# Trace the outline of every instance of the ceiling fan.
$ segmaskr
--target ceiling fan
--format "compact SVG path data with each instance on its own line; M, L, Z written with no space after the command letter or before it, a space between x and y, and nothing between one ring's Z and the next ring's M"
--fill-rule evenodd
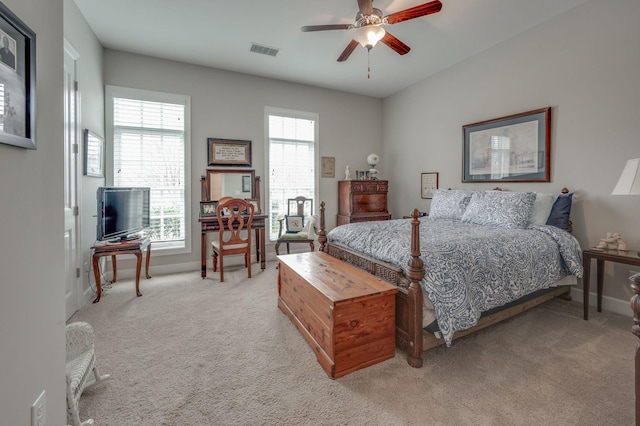
M438 0L433 1L384 16L381 10L373 7L373 0L357 0L359 10L356 14L354 24L335 24L304 26L300 29L305 32L332 30L345 30L356 29L353 39L338 58L337 62L342 62L348 59L359 43L369 51L380 41L399 54L404 55L410 51L410 47L386 31L383 27L438 12L442 9L442 3Z

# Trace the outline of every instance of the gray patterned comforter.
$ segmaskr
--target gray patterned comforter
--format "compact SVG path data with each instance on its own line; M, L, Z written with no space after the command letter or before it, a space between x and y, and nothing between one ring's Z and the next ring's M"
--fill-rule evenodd
M420 235L421 257L425 264L425 276L421 283L423 291L433 304L440 329L447 345L451 344L453 332L474 326L484 311L500 306L540 289L546 288L568 275L582 276L581 249L577 240L567 232L551 226L530 225L527 229L514 229L471 224L452 219L432 219L425 217L420 219ZM327 234L328 240L342 244L356 251L400 267L406 272L410 253L410 220L399 219L387 221L356 223L336 227Z

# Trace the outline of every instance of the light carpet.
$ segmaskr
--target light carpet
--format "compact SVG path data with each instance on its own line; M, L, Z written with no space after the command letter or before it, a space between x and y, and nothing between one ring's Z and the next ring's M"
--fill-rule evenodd
M224 284L209 269L209 277L201 280L199 272L141 278L142 297L136 298L133 279L114 283L97 304L87 303L69 321L87 321L95 328L97 358L102 373L109 373L113 378L104 385L85 392L80 401L81 419L92 417L98 426L165 425L634 425L634 379L633 364L636 342L630 331L633 319L616 314L591 312L589 322L582 319L582 303L554 300L512 319L456 341L450 348L437 348L423 353L424 367L416 370L406 363L404 352L396 351L395 358L331 381L317 362L313 352L286 315L277 308L277 271L272 261L262 273L255 264L253 279L246 278L246 268L226 271Z

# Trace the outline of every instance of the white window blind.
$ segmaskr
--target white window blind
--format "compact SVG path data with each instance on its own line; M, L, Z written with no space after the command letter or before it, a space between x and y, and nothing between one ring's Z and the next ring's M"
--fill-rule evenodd
M185 241L186 225L185 166L185 104L161 102L120 97L113 97L113 185L126 187L133 186L150 187L150 211L151 237L153 242Z
M299 196L314 198L315 191L316 123L316 119L300 118L281 115L268 115L269 149L269 210L270 226L269 233L271 241L277 239L279 227L278 219L287 213L287 199ZM318 209L314 199L314 210Z

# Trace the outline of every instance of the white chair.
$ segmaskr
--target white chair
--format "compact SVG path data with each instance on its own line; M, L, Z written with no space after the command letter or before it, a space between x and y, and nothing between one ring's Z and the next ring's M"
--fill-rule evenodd
M94 337L94 332L92 326L85 322L75 322L66 325L66 371L67 401L68 413L70 414L73 426L81 426L94 424L93 419L89 419L83 422L80 421L78 405L80 397L83 391L97 385L110 378L110 375L100 375L98 370L95 356ZM93 381L88 381L92 372L94 376Z

